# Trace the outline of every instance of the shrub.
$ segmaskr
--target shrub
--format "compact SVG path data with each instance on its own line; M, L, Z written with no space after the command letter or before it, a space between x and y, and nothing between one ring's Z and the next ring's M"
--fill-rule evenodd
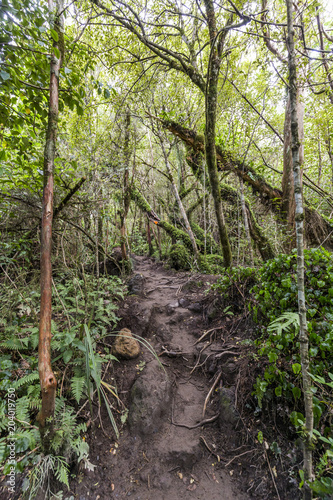
M190 255L188 251L182 244L178 243L172 245L170 250L169 259L170 266L177 270L183 269L186 270L190 269L191 265L191 260Z

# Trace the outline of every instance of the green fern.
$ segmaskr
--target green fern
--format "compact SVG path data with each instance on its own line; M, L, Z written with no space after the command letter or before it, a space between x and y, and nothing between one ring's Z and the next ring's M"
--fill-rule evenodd
M2 438L0 441L0 463L4 460L6 451L6 445L5 438Z
M282 335L283 331L288 331L292 328L298 331L299 325L299 314L292 312L285 312L280 316L270 323L267 328L268 334L274 334L280 336Z
M29 408L32 410L40 410L42 405L41 397L36 399L29 399Z
M27 337L23 339L14 338L3 341L0 345L0 348L4 349L22 351L27 349L28 347L29 337Z
M55 476L58 480L59 481L64 484L69 488L69 483L68 479L69 471L69 467L66 461L61 457L56 457L56 464L54 474L55 472Z
M29 414L29 399L25 396L18 399L16 405L16 418L21 421L29 422L30 419Z
M79 404L80 400L82 396L85 385L85 377L73 377L71 381L71 386L72 392L77 403Z
M37 371L32 373L31 373L16 381L13 385L16 390L24 385L29 384L29 385L33 382L37 380L39 380L39 375Z

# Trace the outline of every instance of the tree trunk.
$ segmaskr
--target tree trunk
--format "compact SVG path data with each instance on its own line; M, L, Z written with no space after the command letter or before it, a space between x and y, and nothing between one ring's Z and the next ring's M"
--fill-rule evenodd
M248 164L244 163L242 159L238 158L230 151L221 148L220 146L216 145L216 150L217 166L220 171L233 173L239 177L253 189L253 192L259 194L259 198L263 205L267 206L277 215L281 218L281 213L282 191L272 186ZM309 206L305 206L306 238L309 243L316 246L322 245L331 250L333 249L333 238L332 234L333 226L315 210ZM204 141L204 137L198 134L193 130L187 129L175 122L166 120L161 120L162 126L167 129L182 140L188 147L187 161L191 163L198 158L202 157L205 148Z
M245 232L248 245L248 248L251 266L254 267L253 253L252 248L251 242L251 238L248 220L245 201L244 192L244 187L242 179L240 179L240 185L241 201L241 205L243 217Z
M312 460L313 430L313 398L311 388L311 384L309 356L309 341L307 329L306 309L304 279L304 232L303 223L304 219L301 174L300 154L299 156L300 144L298 126L297 83L296 60L294 42L293 11L293 7L292 0L286 0L287 10L288 38L288 58L290 93L291 129L292 160L294 176L295 210L296 239L297 247L297 275L298 303L300 326L299 335L304 399L305 413L305 430L304 449L303 453L304 459L304 469L305 481L303 489L305 500L312 499L312 493L308 483L313 481Z
M182 202L176 185L173 177L171 168L169 163L167 154L164 146L163 139L159 139L161 140L161 146L166 166L171 185L174 192L177 203L183 220L185 225L185 227L191 241L195 258L199 264L199 254L194 235L191 228Z
M120 233L121 237L120 240L121 244L122 260L128 260L127 252L126 247L126 219L128 212L130 204L130 196L128 192L129 186L129 172L130 150L130 114L128 109L126 114L125 129L124 152L124 164L123 187L123 208L120 215Z
M244 196L245 212L251 238L258 249L263 260L265 261L269 259L274 258L275 254L273 249L268 239L264 234L262 229L257 222L255 216L252 211L248 201ZM197 154L189 155L188 153L187 157L187 161L190 166L192 171L201 184L210 191L210 185L209 181L206 177L202 163L202 156ZM235 205L242 202L239 194L236 189L225 183L220 183L220 190L224 200L230 204ZM243 177L239 177L241 182ZM196 207L198 202L196 202L194 208ZM202 202L203 198L198 201Z
M53 198L54 174L54 164L57 134L59 79L59 75L64 48L63 44L64 38L62 17L58 15L62 11L63 5L62 0L55 0L56 9L54 27L58 35L59 41L53 43L53 47L60 51L60 58L56 57L54 49L51 57L50 70L50 87L48 124L44 155L44 181L41 234L41 300L39 333L38 364L42 398L42 406L38 418L41 434L44 453L49 453L50 445L53 434L53 422L57 382L51 366L51 331L52 271L51 262L52 240ZM53 16L53 0L49 0L49 10Z
M283 164L282 189L282 195L281 210L283 214L283 219L286 221L288 237L287 235L286 247L288 251L295 247L295 211L296 207L295 203L294 188L293 166L292 151L291 124L290 93L289 91L287 101L285 112L284 133ZM304 148L303 144L304 140L304 105L300 100L300 92L298 88L297 95L297 110L296 108L298 123L299 145L299 154L300 168L302 168L304 157Z
M221 194L219 186L215 144L215 138L216 116L218 92L218 81L221 62L221 58L226 32L222 31L220 35L217 32L213 0L204 0L205 5L210 38L211 49L208 66L207 83L205 97L205 111L206 115L205 138L205 151L206 161L214 204L215 211L224 260L224 266L229 268L232 264L232 256L231 249L224 217Z

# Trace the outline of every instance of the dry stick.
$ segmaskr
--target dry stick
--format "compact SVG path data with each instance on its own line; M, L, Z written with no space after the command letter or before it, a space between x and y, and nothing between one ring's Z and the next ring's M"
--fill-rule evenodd
M211 342L210 342L207 344L200 350L198 358L196 363L192 370L191 370L190 374L192 374L198 366L200 362L202 352L210 345L211 345Z
M208 393L205 400L203 410L203 417L204 417L207 405L210 397L216 386L221 378L222 374L222 372L220 372L217 377L211 388Z
M220 413L217 414L210 418L205 419L198 423L194 425L190 426L187 425L182 423L177 423L173 421L173 417L171 423L174 425L179 427L183 427L191 430L196 428L201 427L206 424L215 422L219 416Z
M244 455L249 453L257 451L255 450L257 449L253 449L242 453L242 454L237 455L230 460L230 461L225 464L225 468L226 467L232 463L235 459L240 457Z
M55 290L57 296L62 306L67 318L69 329L69 330L71 329L71 325L67 308L65 306L59 294L54 282L53 277L52 280L52 284Z
M236 355L240 353L233 351L224 351L216 355L216 358L219 359L225 355Z
M200 438L206 447L209 452L214 456L217 458L218 462L220 462L221 461L221 457L213 451L211 449L208 445L206 441L203 436L200 436Z
M63 386L64 382L65 376L68 366L67 364L66 366L63 374L62 381L60 391L60 398L62 395Z
M213 329L208 330L205 332L204 333L192 346L194 346L200 342L210 333L216 330L222 329L224 328L224 324L223 326L217 327L211 328Z
M272 471L268 457L268 455L266 449L264 449L265 454L266 458L269 468L272 479L277 495L278 499L281 500L274 477L274 475Z

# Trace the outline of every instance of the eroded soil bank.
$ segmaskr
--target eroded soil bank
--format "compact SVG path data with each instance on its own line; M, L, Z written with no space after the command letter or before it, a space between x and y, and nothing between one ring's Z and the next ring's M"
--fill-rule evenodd
M274 499L297 499L299 494L281 459L277 460L255 439L261 421L244 408L244 393L251 390L254 374L247 347L241 342L253 334L246 310L231 318L206 291L216 277L166 270L162 265L144 257L136 257L134 274L129 285L134 294L125 299L118 314L121 318L119 328L127 328L148 341L158 355L162 367L149 350L141 344L141 354L135 359L121 361L108 370L104 380L117 388L121 402L116 410L119 422L125 406L130 409L128 418L117 441L106 411L102 410L92 423L87 437L90 447L90 461L96 466L94 471L81 470L71 485L71 495L80 500L92 499L97 500L132 498L136 500L154 500L203 499L207 500ZM106 343L111 345L115 337L110 337Z

